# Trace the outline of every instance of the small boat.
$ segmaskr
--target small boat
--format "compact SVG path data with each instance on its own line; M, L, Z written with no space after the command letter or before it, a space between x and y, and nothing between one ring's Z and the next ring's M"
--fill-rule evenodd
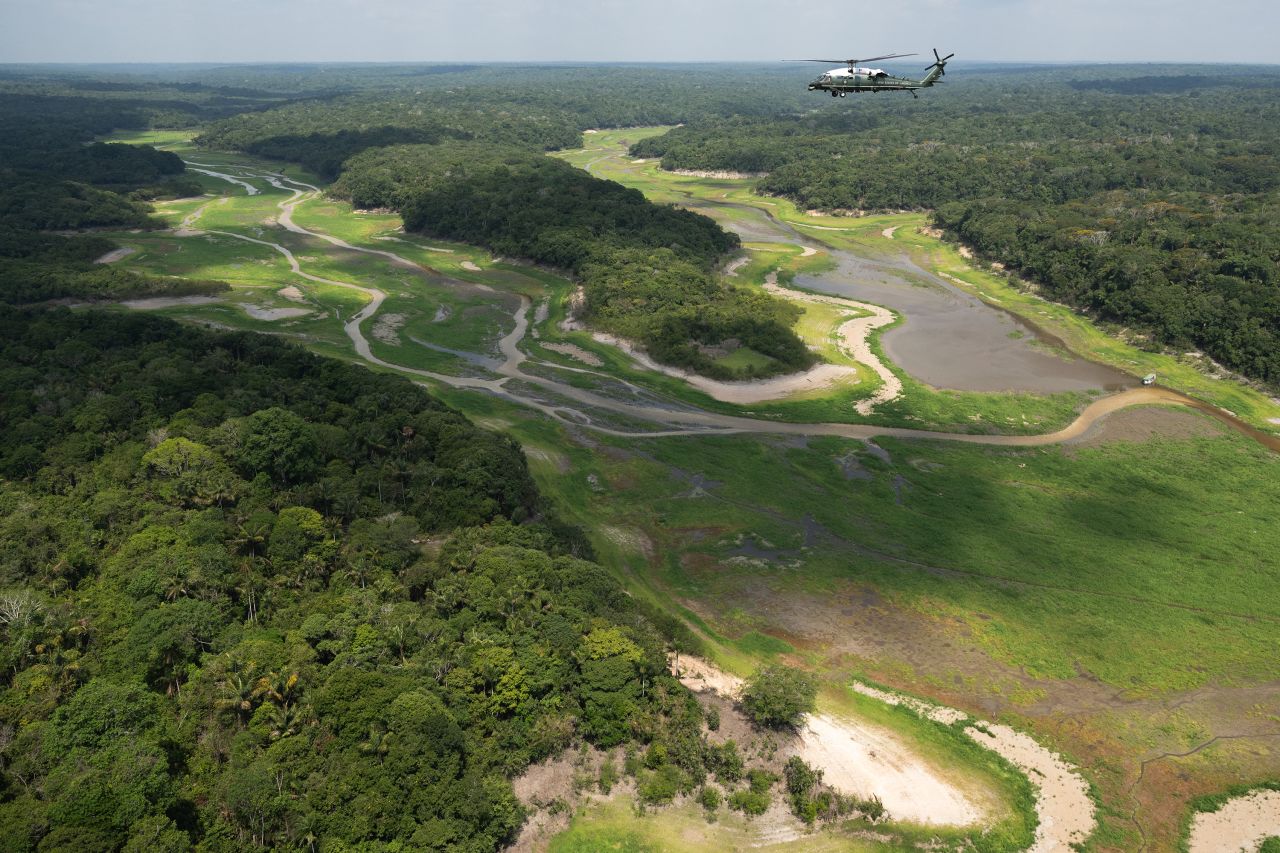
M1144 386L1150 386L1154 384L1156 379L1156 373L1150 373L1143 377L1141 381Z

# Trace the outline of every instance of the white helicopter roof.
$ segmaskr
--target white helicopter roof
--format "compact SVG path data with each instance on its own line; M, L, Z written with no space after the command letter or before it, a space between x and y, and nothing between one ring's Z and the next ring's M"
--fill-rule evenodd
M888 73L881 69L857 67L852 69L846 66L832 69L825 76L832 77L871 76L885 75Z

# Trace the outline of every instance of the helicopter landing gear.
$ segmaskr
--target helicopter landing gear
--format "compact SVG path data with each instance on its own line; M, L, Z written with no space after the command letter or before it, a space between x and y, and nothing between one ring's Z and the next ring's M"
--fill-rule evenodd
M840 92L839 95L842 98L847 96L847 93L845 92Z
M838 97L840 93L834 90L831 90L831 96L834 97Z

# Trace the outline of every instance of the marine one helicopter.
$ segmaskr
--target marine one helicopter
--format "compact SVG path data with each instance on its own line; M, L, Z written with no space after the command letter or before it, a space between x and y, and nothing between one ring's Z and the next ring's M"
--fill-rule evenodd
M918 55L916 54L892 54L862 59L833 60L819 59L787 60L806 62L843 63L848 66L831 69L807 85L809 90L828 91L834 97L844 97L850 92L908 91L916 98L916 90L930 87L944 75L946 62L956 54L941 57L934 48L935 62L926 68L926 75L920 80L894 76L879 68L859 67L858 63L865 63Z

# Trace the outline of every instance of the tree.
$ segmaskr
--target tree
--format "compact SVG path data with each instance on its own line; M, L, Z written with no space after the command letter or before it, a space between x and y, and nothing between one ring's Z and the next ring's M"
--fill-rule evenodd
M316 441L313 429L306 421L291 411L280 407L273 407L252 413L244 420L238 461L248 477L260 472L268 472L276 482L286 485L298 482L314 469L316 462Z
M746 682L742 690L741 703L748 716L758 725L770 728L785 728L798 726L804 715L814 710L817 689L815 681L811 675L789 667L778 665L768 665L757 670Z

